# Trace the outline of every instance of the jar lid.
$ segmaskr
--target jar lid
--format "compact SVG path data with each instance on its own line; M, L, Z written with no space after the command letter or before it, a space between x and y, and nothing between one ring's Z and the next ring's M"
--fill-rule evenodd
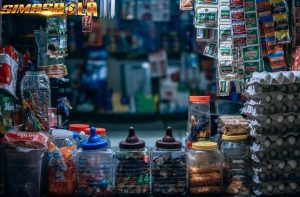
M130 127L129 129L129 133L127 138L119 143L119 148L124 149L140 149L145 148L145 142L143 140L139 140L137 136L135 135L135 131L134 127Z
M181 142L175 139L172 134L172 127L167 127L166 130L165 136L160 140L156 141L156 147L160 148L169 149L180 149L181 147Z
M196 102L205 103L209 103L210 101L210 96L190 96L189 99L190 102Z
M248 137L248 135L232 135L234 136L224 135L223 133L222 138L222 140L226 140L224 141L229 140L227 141L234 140L234 141L237 140L246 140Z
M108 146L108 141L104 138L101 137L96 134L96 129L95 127L91 127L90 131L90 135L89 139L84 141L82 144L82 148L85 150L95 150L103 148L107 148Z
M106 135L106 129L104 128L96 128L96 134L101 136L102 135ZM84 131L86 135L89 135L90 133L90 128L86 128Z
M55 138L73 138L74 136L73 132L68 130L62 129L53 129L51 132L52 136Z
M216 142L206 141L202 141L198 142L194 142L192 145L192 149L197 150L216 150L217 148L217 144Z
M85 131L86 128L89 128L89 125L87 124L70 124L69 126L69 130L78 132Z

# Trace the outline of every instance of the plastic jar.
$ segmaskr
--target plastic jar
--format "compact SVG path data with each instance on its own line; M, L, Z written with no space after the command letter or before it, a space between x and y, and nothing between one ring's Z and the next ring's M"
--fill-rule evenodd
M184 195L186 192L186 164L185 151L182 147L181 142L175 139L172 134L172 129L173 128L169 127L166 129L166 133L163 139L156 141L156 146L152 152L152 157L151 155L152 162L151 166L152 178L152 195L157 196L166 195L173 196Z
M109 145L110 148L111 142L110 144L110 139L108 138L106 134L107 132L108 131L104 128L96 128L96 134L104 138L108 141ZM84 132L85 132L86 139L87 138L89 138L90 132L90 128L86 128Z
M90 130L90 135L89 139L83 141L82 146L78 151L77 184L77 195L82 196L111 196L113 191L113 151L108 148L108 141L101 137L96 134L96 129L92 127Z
M147 148L145 148L145 143L143 140L139 140L135 134L135 130L132 126L129 129L129 134L127 138L119 143L119 149L116 150L115 157L116 170L115 179L116 183L115 188L115 195L127 195L150 196L150 157L149 152Z
M201 142L197 142L193 143L191 149L187 149L187 164L189 191L190 194L195 195L204 194L221 193L223 189L222 190L223 176L223 156L221 152L217 148L217 143L208 141L203 141Z
M189 107L188 115L187 134L187 141L190 142L194 142L206 140L210 138L211 131L211 127L210 106L210 97L208 96L190 96L189 99L190 104Z
M48 112L51 105L50 84L48 76L46 75L44 71L27 71L21 82L21 88L23 107L23 126L24 130L29 131L48 131L50 127L50 121Z
M249 148L247 140L249 135L236 135L234 136L222 135L221 151L224 155L225 164L224 175L224 185L225 183L227 193L237 195L245 195L250 193L250 187L249 189L250 184L249 169Z
M53 142L50 142L48 146L49 156L48 172L48 176L49 194L57 196L70 196L74 194L76 187L76 171L77 149L77 143L73 136L73 132L67 130L57 129L56 130L52 130Z

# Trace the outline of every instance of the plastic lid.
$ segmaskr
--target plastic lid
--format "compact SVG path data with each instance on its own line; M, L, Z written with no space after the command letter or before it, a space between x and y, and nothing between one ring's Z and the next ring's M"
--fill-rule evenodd
M78 132L85 131L86 128L89 128L89 125L87 124L70 124L69 126L69 130Z
M126 139L126 140L121 141L119 145L119 148L124 149L140 149L145 148L145 142L143 140L139 140L137 136L135 135L135 131L134 127L130 127L129 129L129 133L127 138Z
M197 150L216 150L217 148L217 144L216 142L206 141L202 141L198 142L194 142L192 145L192 149Z
M232 136L226 135L223 134L222 136L222 140L226 140L224 141L229 140L227 141L234 140L234 141L237 140L235 141L240 140L246 140L248 137L248 135L236 135Z
M96 134L102 136L102 135L106 135L106 129L104 128L96 128ZM84 131L86 135L89 135L90 133L90 128L86 128Z
M210 96L190 96L189 99L190 102L194 102L209 103L210 101Z
M96 129L95 127L91 127L90 131L90 135L89 139L84 141L82 144L82 148L85 150L94 150L103 148L107 148L108 146L108 141L104 138L101 137L96 134Z
M61 129L53 129L51 132L53 137L56 138L70 138L74 136L72 131Z
M156 147L160 148L169 149L180 149L181 147L181 142L175 139L172 134L172 129L171 127L167 127L166 130L165 137L164 135L163 139L156 141Z

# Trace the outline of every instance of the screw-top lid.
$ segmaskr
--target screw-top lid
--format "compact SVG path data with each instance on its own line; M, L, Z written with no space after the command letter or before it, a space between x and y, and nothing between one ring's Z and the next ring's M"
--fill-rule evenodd
M160 140L156 141L156 147L160 148L169 149L180 149L181 147L181 142L175 139L172 134L172 127L167 127L166 130L165 136Z
M217 143L209 141L201 141L199 142L194 142L192 145L192 149L197 150L207 151L212 150L216 150L217 148Z
M102 135L106 135L106 129L104 128L96 128L96 134L102 136ZM84 131L86 135L89 135L90 133L90 128L86 128Z
M209 103L210 101L210 96L190 96L189 99L190 102L196 102L205 103Z
M145 148L145 142L143 140L139 140L137 136L135 135L135 131L134 127L130 127L129 129L129 133L127 138L119 143L119 148L124 149L140 149Z
M236 135L232 136L226 135L223 134L222 136L222 140L227 141L231 141L246 140L248 137L248 135Z
M85 150L94 150L103 148L107 148L108 146L108 141L104 138L101 137L96 134L96 129L95 127L91 127L90 131L90 135L89 139L84 141L82 144L82 148Z
M85 131L86 128L89 128L89 125L87 124L70 124L69 126L69 130L78 132Z

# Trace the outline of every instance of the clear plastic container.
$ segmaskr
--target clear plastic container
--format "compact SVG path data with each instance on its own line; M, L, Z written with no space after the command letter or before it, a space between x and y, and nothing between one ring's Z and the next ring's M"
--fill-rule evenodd
M108 148L108 141L100 136L96 135L96 128L91 128L90 132L90 136L88 140L83 141L82 146L78 151L77 186L77 195L82 196L111 196L113 191L113 151Z
M48 146L49 161L48 166L48 189L50 194L56 196L70 196L74 194L76 187L76 171L77 149L77 143L73 136L73 132L67 130L55 129L57 130L52 130L53 142L50 142Z
M42 168L44 153L43 151L33 150L26 152L17 152L16 150L6 149L4 150L5 158L5 184L6 192L7 196L14 197L18 196L19 197L37 197L41 196L42 174Z
M21 89L23 105L23 129L27 131L48 131L50 127L49 110L51 106L50 85L49 79L47 75L46 75L44 71L27 71L21 82Z
M3 138L0 138L0 196L3 195L4 195L4 158L3 154L5 153L3 153L2 142Z
M115 163L116 167L115 178L115 194L118 196L133 196L150 196L150 155L148 150L145 146L145 142L141 140L135 135L135 131L133 127L129 127L129 134L126 140L120 142L119 147L115 154Z
M152 160L151 166L152 178L152 195L157 196L178 196L186 194L186 164L185 151L182 147L181 142L175 139L172 134L172 129L173 128L169 127L166 129L166 133L163 139L156 141L156 146L152 152L151 158Z
M247 140L249 135L238 135L234 136L222 135L221 152L223 153L225 162L224 175L224 184L226 187L226 192L230 194L241 195L245 195L250 193L250 176L249 172L250 164L249 166L250 160L250 155L249 146Z
M187 161L188 181L189 193L192 195L208 194L212 194L221 193L223 190L223 156L221 152L217 148L217 143L208 141L197 142L193 143L191 149L187 149Z
M210 138L211 132L211 127L210 106L210 97L208 96L190 96L189 101L190 102L188 114L187 135L187 139L185 139L189 142L194 142L206 140Z
M108 147L112 146L111 145L110 139L108 138L106 134L107 134L107 130L104 128L96 128L96 134L102 137L103 138L104 138L108 141L109 145ZM88 139L90 135L90 128L86 128L84 132L85 132L85 137Z

